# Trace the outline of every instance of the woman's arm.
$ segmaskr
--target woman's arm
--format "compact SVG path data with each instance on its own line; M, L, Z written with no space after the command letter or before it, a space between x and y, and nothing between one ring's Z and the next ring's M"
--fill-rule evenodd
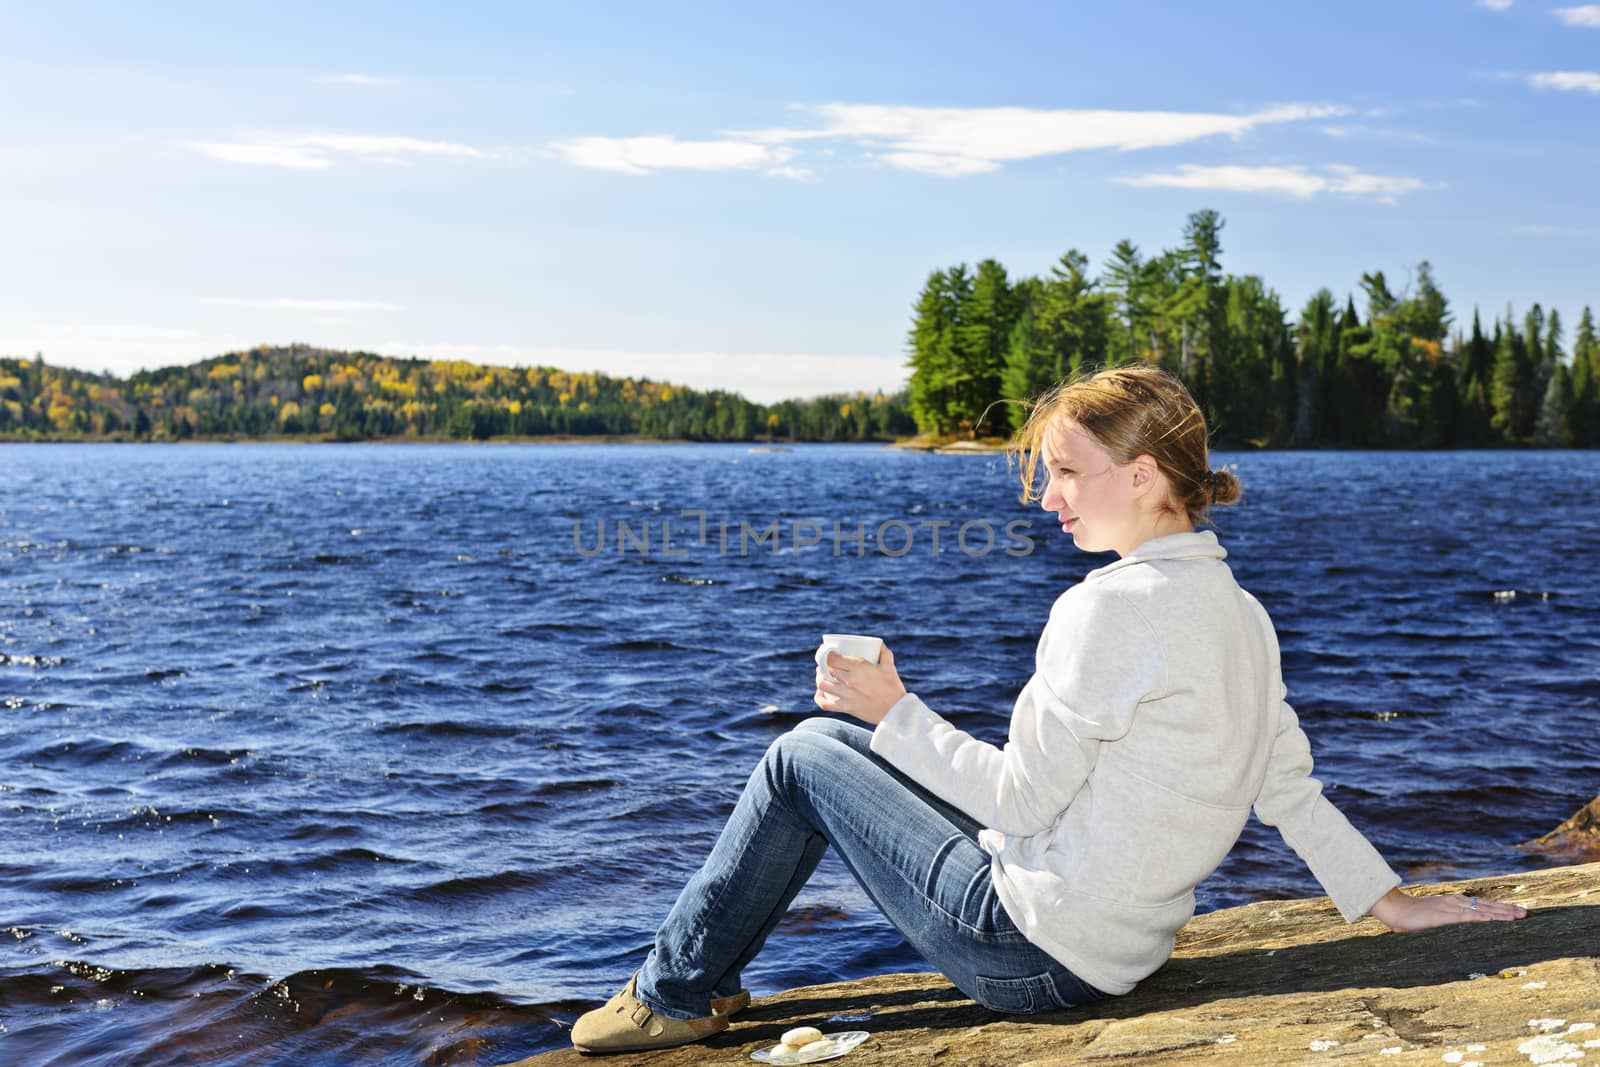
M1006 744L998 747L962 731L903 689L887 649L880 665L830 655L827 663L842 682L830 683L818 673L816 702L823 710L843 712L875 726L870 748L911 778L985 826L1009 835L1028 836L1053 826L1095 767L1100 743L1125 735L1143 698L1165 686L1166 663L1147 621L1117 592L1084 582L1060 597L1037 647L1035 671L1013 705Z
M1413 897L1397 887L1390 889L1369 911L1393 932L1413 931L1460 922L1517 920L1526 917L1528 911L1523 906L1456 894L1422 897Z

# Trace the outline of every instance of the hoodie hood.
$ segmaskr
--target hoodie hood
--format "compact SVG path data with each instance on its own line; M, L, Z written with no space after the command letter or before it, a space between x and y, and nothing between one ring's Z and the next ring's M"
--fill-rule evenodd
M1174 534L1149 540L1141 544L1130 554L1088 573L1084 581L1095 580L1128 566L1160 560L1197 560L1201 559L1222 560L1228 555L1213 531L1208 530Z

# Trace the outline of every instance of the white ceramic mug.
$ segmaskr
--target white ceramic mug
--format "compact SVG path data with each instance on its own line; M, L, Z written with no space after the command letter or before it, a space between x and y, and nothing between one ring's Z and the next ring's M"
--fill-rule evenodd
M878 663L883 643L881 638L871 636L844 634L824 634L820 645L815 654L814 659L826 679L831 682L839 681L828 669L826 661L829 651L836 652L844 656L853 656L874 663Z

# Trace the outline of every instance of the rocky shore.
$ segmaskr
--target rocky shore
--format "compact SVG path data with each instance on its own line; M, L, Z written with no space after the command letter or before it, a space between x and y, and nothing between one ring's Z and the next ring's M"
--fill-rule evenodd
M873 1037L837 1063L858 1067L1059 1067L1119 1060L1143 1065L1380 1063L1387 1067L1600 1061L1600 862L1511 875L1411 888L1424 893L1464 892L1525 904L1531 914L1522 922L1464 924L1404 935L1391 934L1371 917L1347 926L1326 899L1261 902L1198 916L1182 930L1173 959L1131 994L1082 1009L1025 1017L999 1015L976 1006L937 974L897 974L795 989L759 999L735 1018L730 1030L704 1043L658 1052L602 1057L561 1050L518 1061L517 1067L638 1063L662 1067L744 1065L792 1026L811 1024L827 1032L866 1029Z

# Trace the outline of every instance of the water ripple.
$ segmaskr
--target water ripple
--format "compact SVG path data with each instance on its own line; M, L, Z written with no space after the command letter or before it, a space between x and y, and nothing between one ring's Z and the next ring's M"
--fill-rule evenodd
M821 631L882 633L909 684L962 728L999 743L1051 601L1103 558L1078 554L1041 513L1019 507L1012 477L995 462L842 446L804 447L751 464L743 446L207 446L12 446L13 481L0 499L0 802L9 830L0 883L15 922L0 960L6 1053L19 1062L497 1063L566 1043L560 1020L609 995L639 959L683 882L700 862L766 745L813 711L811 651ZM1575 453L1234 454L1246 501L1219 517L1232 566L1278 624L1286 679L1329 793L1407 878L1467 877L1546 863L1514 846L1548 830L1592 796L1600 740L1600 546L1592 534L1600 455ZM744 980L756 991L925 966L830 854ZM1202 909L1320 889L1274 833L1254 824L1200 895ZM1027 522L1028 553L962 551L959 524ZM740 524L779 527L782 542L740 546ZM618 521L653 530L650 553L617 536ZM796 544L796 522L822 528L818 543ZM864 540L832 544L832 523Z

